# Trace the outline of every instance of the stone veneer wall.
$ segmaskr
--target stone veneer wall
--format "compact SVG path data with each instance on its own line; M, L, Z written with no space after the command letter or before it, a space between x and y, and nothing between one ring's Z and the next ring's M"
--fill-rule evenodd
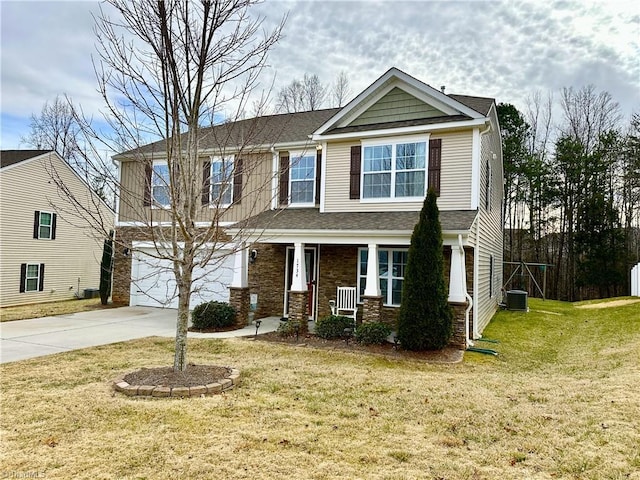
M319 257L320 261L319 282L317 291L318 299L317 307L318 311L318 319L331 315L329 301L336 298L337 286L352 287L357 286L357 273L358 247L349 245L320 245L319 249L320 253ZM362 306L359 307L358 316L360 319L362 315Z
M254 318L258 319L269 316L282 316L284 305L284 270L286 266L286 244L253 244L248 248L257 250L257 257L253 264L249 263L248 275L250 294L257 294L258 300Z

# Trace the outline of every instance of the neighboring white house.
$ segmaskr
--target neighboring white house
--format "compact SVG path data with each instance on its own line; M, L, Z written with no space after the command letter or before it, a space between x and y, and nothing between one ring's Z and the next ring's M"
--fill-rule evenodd
M631 269L631 296L640 296L640 263Z
M76 197L101 210L103 218L113 218L113 214L106 204L97 198L90 188L58 154L49 150L6 150L0 152L0 307L71 299L84 296L84 289L99 288L100 266L104 238L98 238L86 221L65 214L60 207L65 202L51 176L53 172Z

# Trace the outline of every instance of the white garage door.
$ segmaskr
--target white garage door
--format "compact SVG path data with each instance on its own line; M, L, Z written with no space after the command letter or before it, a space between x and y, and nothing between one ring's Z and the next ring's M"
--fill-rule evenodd
M178 290L170 261L157 259L144 254L144 251L153 252L153 250L142 249L134 253L132 261L130 306L147 306L173 308L178 308ZM233 276L234 257L229 252L221 251L219 257L212 262L208 268L195 268L194 273L195 280L192 286L190 309L202 303L211 300L229 302L229 289Z

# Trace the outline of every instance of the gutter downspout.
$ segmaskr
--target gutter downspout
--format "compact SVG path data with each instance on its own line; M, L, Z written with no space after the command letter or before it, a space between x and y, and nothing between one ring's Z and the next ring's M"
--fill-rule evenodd
M469 295L466 284L466 267L465 269L466 262L461 262L462 277L460 278L464 279L464 292L468 305L465 311L465 330L466 346L468 347L474 345L473 341L469 338L469 315L471 310L473 306L473 298ZM464 258L464 249L462 240L462 236L460 233L458 236L458 246Z

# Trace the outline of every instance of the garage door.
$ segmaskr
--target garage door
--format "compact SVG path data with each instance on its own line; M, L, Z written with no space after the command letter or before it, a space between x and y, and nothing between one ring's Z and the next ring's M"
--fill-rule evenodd
M170 260L156 259L144 254L145 248L135 252L132 259L130 306L147 306L173 308L178 308L178 291ZM229 252L221 251L218 257L211 262L209 267L195 269L190 308L203 303L211 300L229 302L229 289L233 276L234 257ZM147 252L154 252L150 248Z

